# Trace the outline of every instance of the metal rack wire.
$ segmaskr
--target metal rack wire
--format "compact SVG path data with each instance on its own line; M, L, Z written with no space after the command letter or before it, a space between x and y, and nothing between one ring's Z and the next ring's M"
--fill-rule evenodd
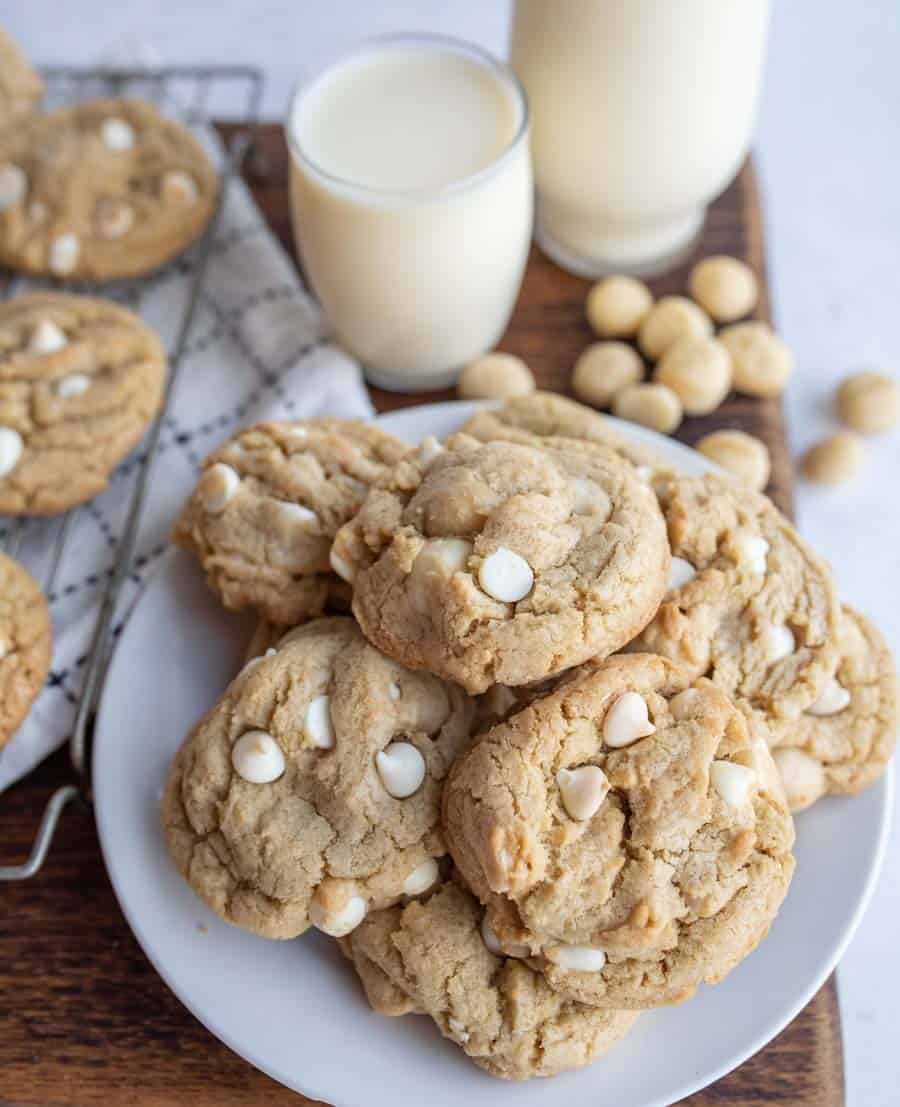
M84 679L69 744L74 781L55 790L45 808L27 861L0 867L0 882L29 879L41 869L65 806L77 798L90 802L90 747L94 720L110 656L113 620L121 590L131 570L142 513L165 421L175 398L184 353L203 286L214 236L228 187L252 150L265 80L258 69L241 66L173 66L146 68L101 67L88 69L57 67L42 69L49 108L97 97L137 97L154 102L161 111L195 129L209 127L213 111L225 111L236 125L222 157L218 206L196 250L193 272L169 356L170 367L160 410L149 431L135 470L123 528L117 538L110 576L97 605L91 641L84 668ZM18 558L27 542L30 553L27 564L50 600L82 508L75 508L56 520L15 518L0 526L0 549ZM129 306L140 313L141 280L133 280L115 286ZM16 295L20 282L14 277L6 284L6 296Z

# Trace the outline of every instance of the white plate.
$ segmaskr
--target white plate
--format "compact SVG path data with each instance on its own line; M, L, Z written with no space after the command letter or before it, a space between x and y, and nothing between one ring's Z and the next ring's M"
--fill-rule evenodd
M868 901L880 865L891 806L891 775L859 797L826 799L798 818L797 871L787 900L766 942L719 986L705 987L687 1004L646 1014L623 1044L591 1067L550 1080L508 1085L481 1073L424 1018L385 1019L370 1012L354 975L333 943L313 931L291 942L265 941L221 923L189 890L168 860L160 827L159 802L167 767L181 738L221 692L238 667L252 622L223 612L187 556L173 552L147 586L118 643L97 722L93 764L97 817L105 860L124 913L153 965L187 1007L232 1049L288 1087L341 1107L374 1107L427 1101L430 1107L539 1107L614 1104L618 1107L648 1107L676 1102L726 1073L764 1045L804 1006L836 965ZM442 404L409 409L381 418L380 424L410 441L451 432L471 413L474 405ZM655 447L686 473L710 468L699 454L653 433L622 423L621 431Z

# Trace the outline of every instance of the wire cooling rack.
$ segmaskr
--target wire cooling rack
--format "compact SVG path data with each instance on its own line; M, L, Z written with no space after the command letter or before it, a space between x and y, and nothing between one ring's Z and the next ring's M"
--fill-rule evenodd
M111 651L113 620L121 590L132 569L137 535L163 428L176 393L182 360L204 283L211 246L228 187L252 150L265 80L258 69L241 66L176 66L144 68L101 67L89 69L54 67L41 70L46 87L45 107L51 109L93 98L135 98L152 101L166 116L178 119L194 131L208 131L215 113L225 114L235 125L221 155L219 204L201 241L195 246L192 273L180 310L161 409L138 452L130 475L132 485L120 533L110 536L114 550L111 572L94 610L94 624L69 743L74 781L55 790L45 808L28 858L24 863L0 867L0 881L24 880L38 873L45 859L63 810L75 798L90 802L90 746L94 719ZM79 513L90 506L84 505L54 519L0 518L0 550L23 561L50 601L77 528ZM141 314L142 281L138 279L100 286L78 284L76 291L111 296ZM22 282L12 275L4 286L6 297L16 296Z

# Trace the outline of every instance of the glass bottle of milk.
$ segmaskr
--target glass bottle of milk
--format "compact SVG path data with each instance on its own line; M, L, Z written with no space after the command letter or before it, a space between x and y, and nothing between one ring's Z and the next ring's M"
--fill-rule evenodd
M566 269L591 278L610 272L654 273L672 266L689 251L703 223L706 206L731 182L747 152L756 109L770 8L767 0L533 0L515 0L511 48L512 64L527 90L532 114L532 145L538 202L536 239L545 252Z

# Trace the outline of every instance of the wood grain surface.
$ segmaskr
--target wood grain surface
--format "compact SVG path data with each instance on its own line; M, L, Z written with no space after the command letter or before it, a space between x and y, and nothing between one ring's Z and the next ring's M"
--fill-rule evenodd
M91 811L80 805L66 811L45 869L29 883L0 886L0 1103L5 1107L184 1107L284 1107L311 1102L284 1089L232 1053L192 1017L157 976L124 921L103 867ZM844 1102L842 1048L835 984L831 979L806 1008L772 1043L715 1085L683 1102L694 1107L759 1107L778 1103L797 1107L842 1107ZM526 357L543 387L567 392L573 361L591 337L582 315L587 282L566 275L536 252L532 253L523 293L502 347ZM697 254L726 253L745 258L765 282L763 231L756 179L749 163L712 209ZM711 417L687 420L678 437L689 443L713 427L731 426L749 430L767 441L773 456L772 495L783 509L791 509L791 471L780 404L733 397ZM64 750L0 798L0 860L13 862L26 856L40 812L53 789L71 777ZM266 171L248 176L274 232L291 248L285 182L286 156L280 129L272 125L260 134ZM372 397L380 411L422 401L422 397L398 396L375 390ZM684 290L686 267L652 283L656 293ZM770 305L764 292L757 315L767 319Z

